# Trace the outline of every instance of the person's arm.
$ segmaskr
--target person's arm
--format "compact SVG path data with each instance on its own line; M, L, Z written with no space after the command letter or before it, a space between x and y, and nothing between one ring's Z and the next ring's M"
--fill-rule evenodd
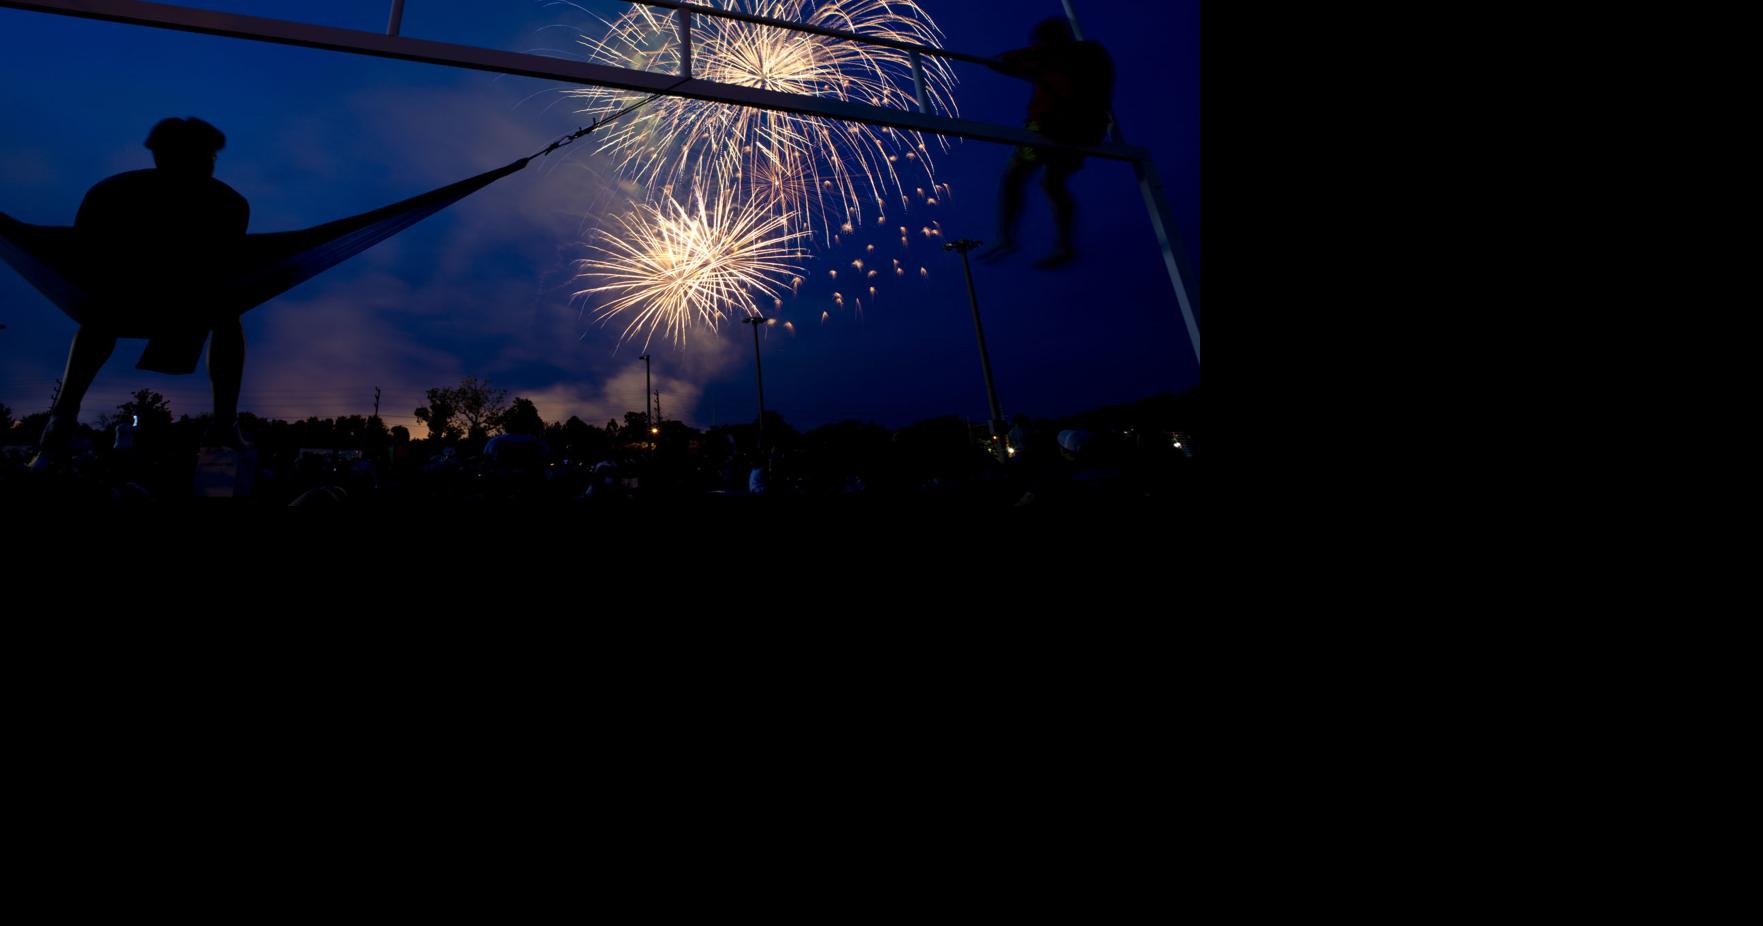
M1030 47L1004 52L995 57L988 65L994 70L1007 75L1024 79L1033 80L1045 66L1046 53L1042 47L1032 46Z

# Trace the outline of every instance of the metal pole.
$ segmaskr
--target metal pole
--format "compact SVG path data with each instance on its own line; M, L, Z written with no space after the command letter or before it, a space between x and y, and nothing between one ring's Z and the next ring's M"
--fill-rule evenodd
M646 405L645 418L646 426L652 430L653 426L653 421L648 403L652 387L650 379L650 355L644 354L640 358L645 364L645 395Z
M1065 11L1071 26L1074 37L1079 41L1084 41L1084 36L1079 23L1073 4L1073 0L1062 0Z
M915 96L919 112L929 114L930 110L925 76L923 66L922 54L917 51L912 51L910 57L914 84Z
M692 78L692 53L691 12L683 7L676 10L680 45L680 77Z
M1186 282L1193 278L1179 243L1172 214L1166 202L1153 160L1147 155L1133 161L1147 209L1182 313L1196 361L1200 363L1200 337L1196 312L1197 294L1191 294ZM1061 0L1075 39L1083 41L1084 35L1076 13L1073 0ZM1124 139L1117 115L1110 113L1110 127L1105 136L1110 143L1123 143Z
M401 27L401 22L405 0L392 0L392 6L386 32L387 35L394 36L399 35Z
M657 93L939 135L992 141L1014 146L1045 147L1127 162L1147 153L1125 145L1083 145L1056 141L1018 126L995 125L916 112L914 107L874 106L861 102L716 83L698 77L682 84L677 75L367 32L131 0L0 0L0 9L16 9L386 58L479 70L644 93ZM923 53L934 57L942 52L926 48Z
M1184 266L1186 262L1179 245L1171 212L1163 194L1154 163L1148 157L1135 162L1135 168L1150 217L1186 326L1197 365L1200 361L1200 334L1197 322L1197 294L1190 293L1187 281L1193 278L1193 274Z
M760 315L743 319L744 323L752 325L754 335L755 357L759 407L759 449L762 467L769 473L769 458L766 452L765 405L763 395L763 381L759 339L759 328L770 319Z
M945 249L959 252L963 263L970 300L991 416L991 429L994 439L994 451L1002 461L1006 457L1004 420L995 387L972 272L967 253L984 242L968 239L963 239L945 244Z
M1165 199L1153 161L1146 155L1133 161L1142 192L1186 326L1197 364L1200 359L1200 339L1195 308L1196 300L1185 283L1194 275L1185 266L1186 262L1179 245L1172 214ZM1073 0L1061 0L1075 39L1083 41L1084 35L1076 13ZM1123 137L1117 116L1110 113L1110 125L1105 138L1112 143L1123 143Z
M734 20L859 43L908 51L918 50L931 56L984 65L996 62L994 58L964 53L929 45L924 45L825 27L797 21L759 16L734 9L682 2L678 0L625 0L630 3L659 8L688 9L700 15ZM88 4L94 0L76 0Z

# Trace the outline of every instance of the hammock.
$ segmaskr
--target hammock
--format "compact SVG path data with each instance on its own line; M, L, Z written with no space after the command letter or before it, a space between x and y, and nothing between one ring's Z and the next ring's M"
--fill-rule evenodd
M0 213L0 258L18 270L28 281L79 324L102 313L117 336L150 339L136 368L179 375L194 372L210 329L209 317L236 317L365 250L501 178L524 168L532 158L545 156L650 103L691 80L688 76L605 119L600 119L554 141L539 152L498 169L374 211L300 231L247 235L236 264L218 279L205 279L189 287L205 308L173 323L152 317L154 312L132 322L115 308L115 297L105 303L96 271L88 269L75 228L29 225ZM141 301L176 304L178 293L143 293Z
M25 224L0 212L0 257L80 325L99 315L124 318L120 325L110 324L119 337L144 337L150 340L136 368L183 375L194 371L210 329L208 317L235 317L366 250L495 181L527 166L527 157L506 166L370 212L299 231L247 235L238 259L219 279L202 281L206 294L199 301L208 308L176 323L154 322L148 313L131 325L126 312L104 302L96 272L87 266L75 228ZM142 300L176 304L177 293L143 293Z

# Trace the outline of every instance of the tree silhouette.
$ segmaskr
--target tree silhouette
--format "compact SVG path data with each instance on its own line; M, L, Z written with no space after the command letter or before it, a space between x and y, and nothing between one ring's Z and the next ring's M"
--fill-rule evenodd
M589 457L599 457L609 451L613 443L611 437L602 429L589 425L576 416L571 416L566 423L548 425L546 433L547 440L552 442L553 449L562 451L572 460L581 461Z
M164 396L152 390L143 388L135 392L132 399L119 405L120 420L138 416L140 427L144 429L164 430L169 428L173 420L170 403Z
M645 444L651 440L648 419L644 413L638 412L626 412L624 416L625 422L618 432L618 439L621 443L630 444Z
M506 400L507 390L493 390L488 380L480 381L473 377L467 377L456 390L458 413L471 439L479 439L500 428L500 422L507 409Z
M428 405L414 409L414 416L426 426L430 439L453 440L459 438L458 416L453 397L453 390L445 387L438 387L427 390Z
M544 435L546 427L533 402L527 398L516 397L509 408L501 418L501 428L506 433L539 437Z
M494 390L488 381L467 376L458 387L438 387L427 390L428 405L415 409L415 416L427 426L431 437L453 440L463 435L472 440L480 440L501 429L503 416L507 413L506 390Z

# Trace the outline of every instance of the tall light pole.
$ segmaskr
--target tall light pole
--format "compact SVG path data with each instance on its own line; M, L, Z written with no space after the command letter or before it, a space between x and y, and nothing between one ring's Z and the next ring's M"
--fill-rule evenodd
M645 364L645 423L649 429L653 430L653 418L649 402L651 394L650 355L644 354L640 358Z
M962 258L970 300L991 416L990 424L994 445L993 452L1002 460L1007 458L1004 422L1000 403L996 392L968 254L984 242L971 239L962 239L944 244L945 250L957 251Z
M756 379L758 390L759 414L759 450L763 467L769 472L769 458L766 452L765 427L765 405L763 395L763 381L759 342L759 328L771 320L761 314L744 318L743 323L753 325L756 372Z

